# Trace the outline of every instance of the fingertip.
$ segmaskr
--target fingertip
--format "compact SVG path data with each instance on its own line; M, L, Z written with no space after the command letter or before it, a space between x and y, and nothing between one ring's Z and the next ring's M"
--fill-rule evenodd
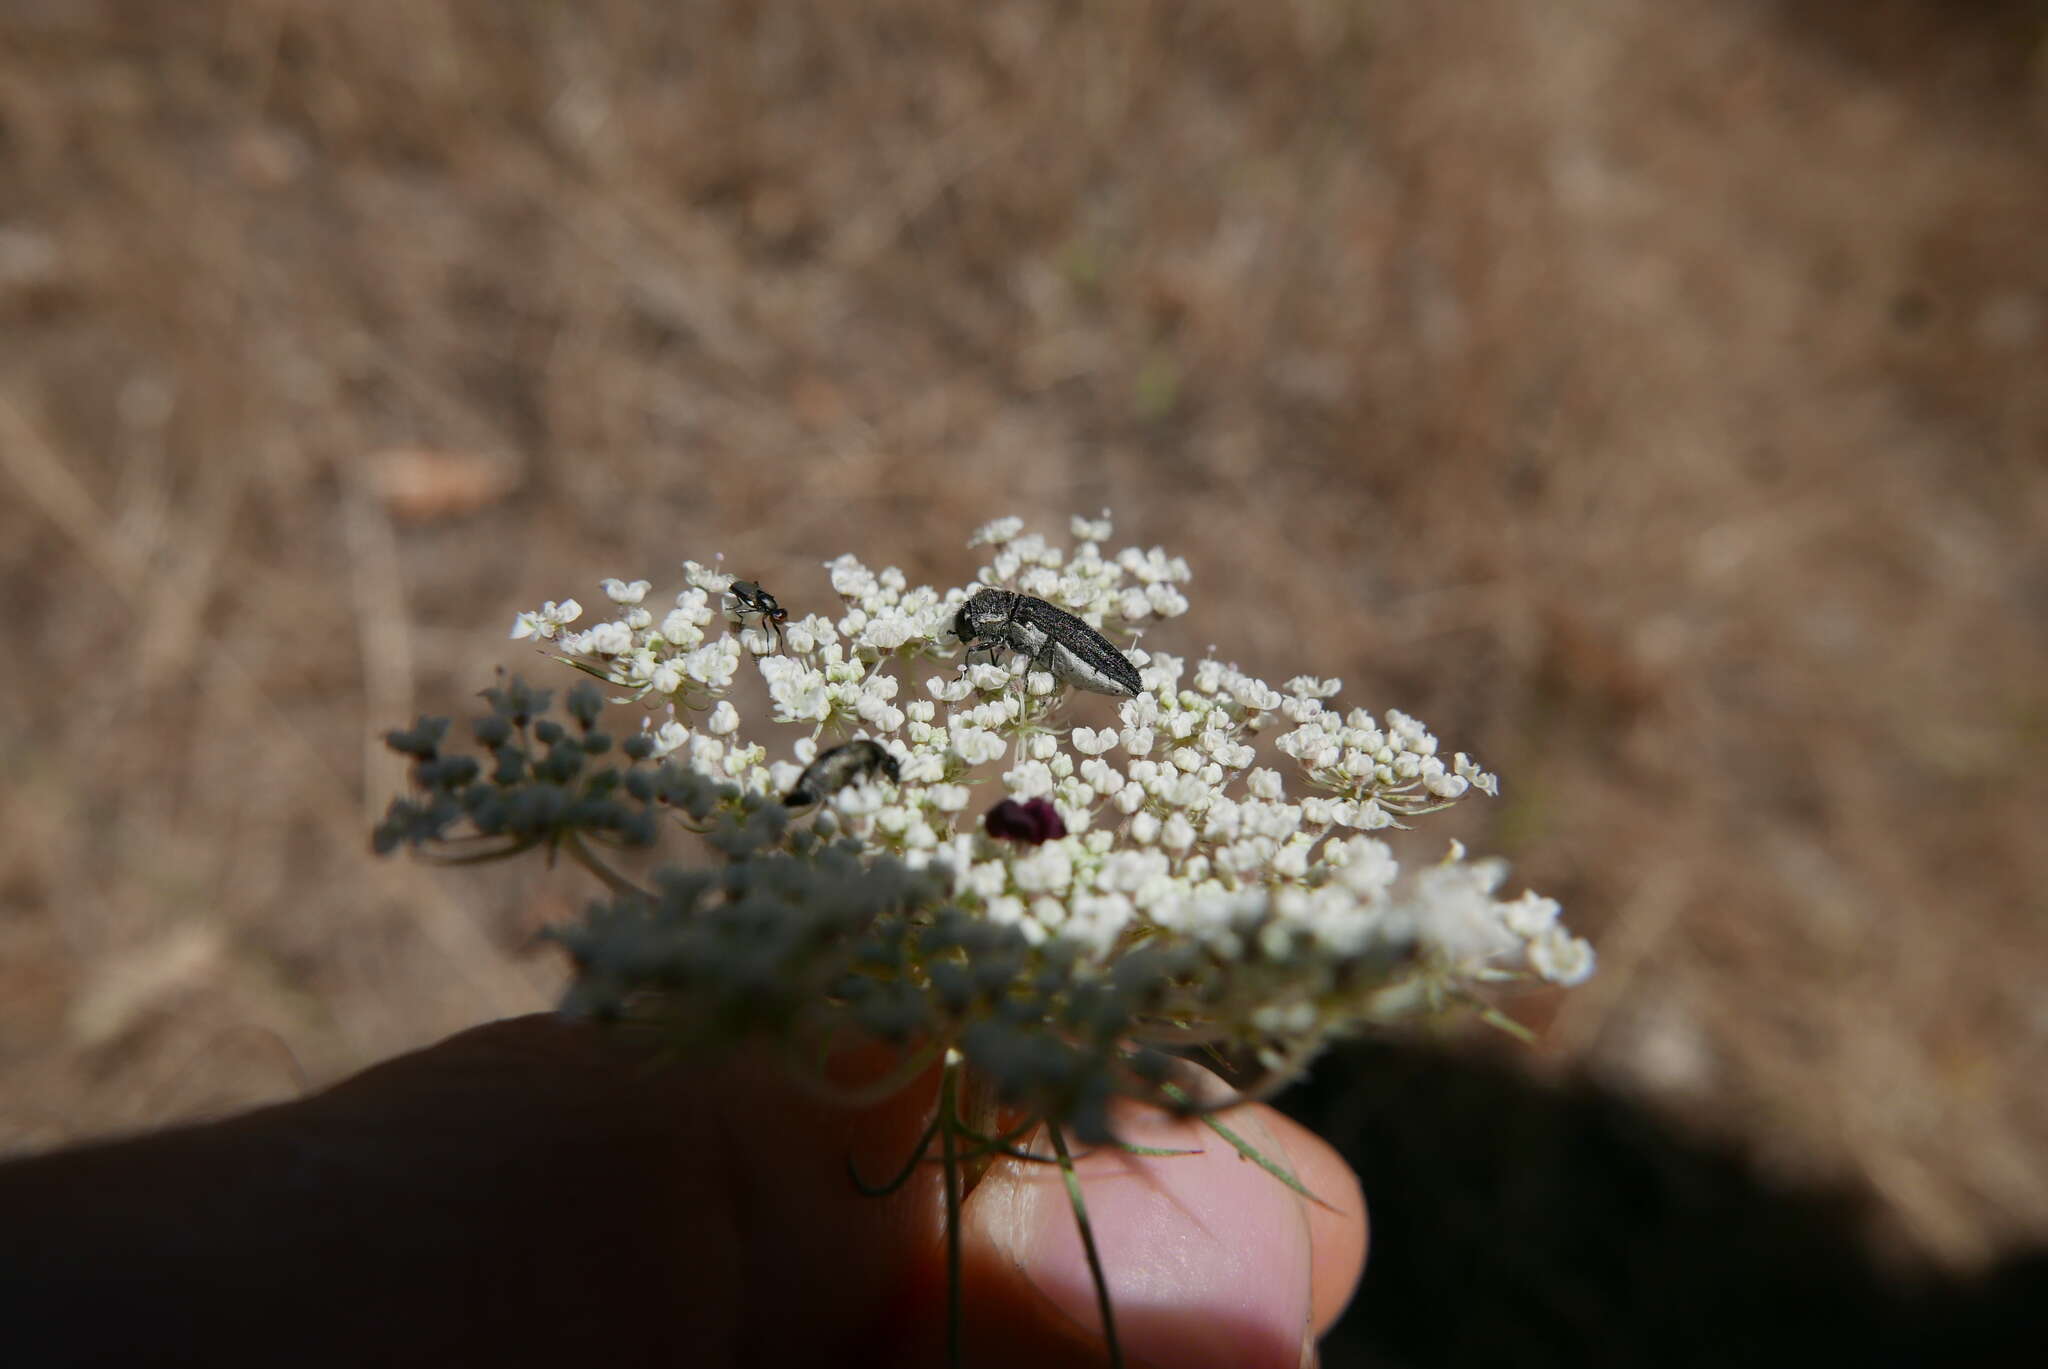
M1361 1279L1369 1242L1369 1217L1366 1200L1354 1169L1324 1139L1283 1114L1263 1106L1258 1110L1297 1178L1321 1202L1304 1204L1311 1246L1312 1322L1317 1337L1326 1333L1348 1305Z
M1131 1144L1192 1152L1153 1158L1105 1146L1076 1162L1124 1356L1129 1363L1225 1369L1294 1368L1300 1363L1311 1312L1311 1232L1299 1198L1200 1123L1133 1106L1118 1115L1119 1134ZM970 1200L964 1218L971 1259L985 1281L975 1298L1036 1307L1039 1321L1083 1333L1099 1347L1102 1324L1094 1278L1060 1171L1056 1166L1007 1163L992 1170ZM1239 1129L1254 1146L1278 1148L1258 1116L1247 1113Z

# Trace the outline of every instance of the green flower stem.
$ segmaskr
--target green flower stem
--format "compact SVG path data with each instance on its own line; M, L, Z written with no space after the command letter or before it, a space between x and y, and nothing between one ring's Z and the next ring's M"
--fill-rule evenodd
M959 1162L956 1150L957 1107L960 1075L964 1062L959 1052L948 1049L944 1065L938 1109L935 1121L941 1136L946 1222L947 1299L947 1340L949 1365L962 1365L961 1252L961 1191Z
M1123 1363L1106 1276L1077 1174L1062 1129L1056 1124L1048 1124L1048 1132L1059 1162L1090 1270L1112 1369L1120 1369Z
M577 832L571 831L564 835L560 846L572 859L599 879L615 894L652 898L651 894L615 871L592 851Z

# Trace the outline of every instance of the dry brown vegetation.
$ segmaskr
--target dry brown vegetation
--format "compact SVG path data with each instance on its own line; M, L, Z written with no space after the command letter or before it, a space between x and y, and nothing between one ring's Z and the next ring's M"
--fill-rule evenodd
M1601 942L1603 976L1559 1005L1528 1005L1545 1050L1754 1146L1785 1172L1867 1184L1905 1245L1961 1267L2048 1232L2048 754L2048 19L2039 3L1340 3L417 4L242 0L164 5L24 0L0 12L0 554L9 636L0 737L0 1138L18 1148L280 1096L482 1018L546 1003L559 969L527 942L576 892L557 878L452 877L367 856L366 827L400 778L374 737L418 711L458 712L500 661L514 610L717 551L803 608L838 551L951 579L975 522L1116 508L1122 535L1184 551L1198 569L1196 610L1170 646L1218 644L1249 669L1343 674L1362 703L1410 708L1503 773L1509 795L1467 827Z

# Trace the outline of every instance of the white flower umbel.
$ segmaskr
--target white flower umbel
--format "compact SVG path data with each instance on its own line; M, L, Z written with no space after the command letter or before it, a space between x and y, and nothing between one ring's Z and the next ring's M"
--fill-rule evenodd
M959 1268L958 1194L993 1157L1033 1158L1013 1143L1041 1122L1082 1217L1068 1139L1112 1142L1109 1102L1119 1094L1202 1113L1162 1048L1224 1050L1284 1081L1335 1034L1470 1003L1509 1025L1480 995L1510 980L1576 984L1593 971L1592 949L1564 928L1556 902L1529 892L1502 898L1505 865L1451 848L1441 861L1405 871L1382 833L1499 784L1406 713L1341 705L1341 681L1302 674L1277 688L1222 659L1174 655L1171 621L1187 611L1188 564L1158 548L1103 552L1114 528L1106 515L1072 520L1069 546L1001 518L973 535L988 557L969 583L938 590L846 554L825 565L824 588L761 585L691 561L670 604L644 580L605 579L606 619L580 628L575 600L520 614L512 628L647 710L623 741L601 727L605 692L586 680L560 700L515 676L484 692L490 711L469 724L476 752L448 748L450 721L428 717L385 740L412 761L413 793L393 802L372 843L467 863L536 851L582 863L610 889L577 923L549 931L574 961L571 1010L650 1017L707 1045L775 1035L800 1059L822 1061L851 1034L898 1046L898 1070L868 1095L938 1075L933 1117L895 1185L933 1148L946 1173L948 1259ZM608 851L654 846L680 830L702 839L697 859L634 873L613 868ZM1085 1218L1080 1224L1113 1363L1118 1357L1104 1270ZM948 1355L963 1360L958 1280L949 1280ZM1211 1117L1228 1144L1299 1188L1278 1164ZM1068 722L1069 685L1093 690L1086 724ZM1010 592L962 612L985 586Z
M969 542L989 555L968 584L932 589L846 554L825 565L832 602L786 594L790 616L777 635L728 592L733 578L691 561L672 610L640 608L647 582L606 580L602 588L623 616L572 634L573 600L519 615L513 636L551 639L564 659L659 711L647 750L726 790L709 806L742 815L776 807L826 747L859 738L878 744L894 767L875 756L808 816L778 817L762 831L787 844L812 824L865 855L938 875L954 915L1018 930L1037 957L1053 957L1068 975L1112 982L1134 955L1174 968L1117 1031L1124 1041L1249 1045L1275 1068L1297 1068L1331 1034L1432 1010L1506 979L1576 984L1593 972L1592 949L1563 929L1555 902L1527 893L1501 898L1505 866L1452 849L1443 862L1405 873L1379 832L1499 785L1462 752L1445 759L1432 732L1404 712L1340 706L1341 681L1303 675L1276 687L1214 657L1193 662L1137 641L1187 610L1188 563L1157 548L1103 552L1111 522L1075 518L1075 544L1062 547L1010 517L986 524ZM1021 658L965 661L952 627L963 602L981 585L1006 588L1065 608L1126 653L1144 682L1110 726L1058 726L1065 691ZM1050 805L1062 829L1036 844L988 835L983 819L1000 800ZM948 977L922 962L887 976L890 990L949 996ZM733 693L749 670L765 685L767 712L749 719ZM1015 999L995 993L981 1016L1015 1011ZM977 1013L956 1005L945 1017L963 1031ZM1037 962L1012 967L1024 986Z

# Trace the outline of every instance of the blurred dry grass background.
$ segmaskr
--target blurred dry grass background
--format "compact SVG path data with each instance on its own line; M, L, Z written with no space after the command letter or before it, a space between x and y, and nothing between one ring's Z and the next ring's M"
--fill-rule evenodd
M979 520L1116 508L1120 536L1186 553L1198 602L1168 647L1220 645L1248 669L1342 674L1359 703L1410 708L1504 774L1508 795L1464 827L1600 940L1603 976L1560 1005L1529 1004L1544 1050L1759 1150L1778 1171L1868 1186L1902 1247L1965 1268L2048 1230L2048 170L2048 8L2033 1L1467 3L784 3L11 0L0 8L0 575L12 644L0 669L0 1143L16 1149L278 1097L482 1018L547 1003L559 970L526 947L577 886L373 863L364 834L401 776L374 737L418 711L457 712L515 648L503 638L514 610L719 551L803 610L838 551L957 580Z

